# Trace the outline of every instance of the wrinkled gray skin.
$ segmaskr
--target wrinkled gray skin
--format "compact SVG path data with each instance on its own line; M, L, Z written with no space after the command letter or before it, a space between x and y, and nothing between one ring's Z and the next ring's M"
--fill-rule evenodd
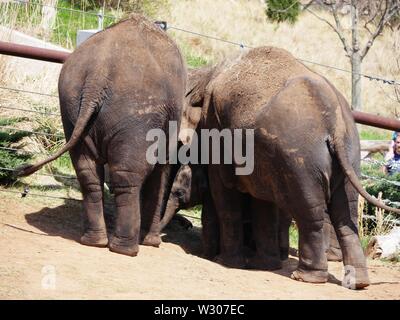
M370 202L384 209L399 212L375 200L363 189L359 180L360 147L358 133L349 107L343 96L324 78L310 70L284 50L270 47L262 47L250 50L239 59L214 67L197 70L190 73L186 96L189 107L182 122L180 138L184 142L190 142L190 137L184 137L184 128L194 128L198 125L202 128L255 129L254 171L248 176L235 176L235 165L208 165L208 172L210 189L217 217L206 217L208 221L218 220L220 224L219 230L220 250L217 260L228 266L243 267L245 263L243 249L242 208L245 194L250 194L253 230L257 253L249 265L256 268L275 269L281 267L278 239L278 210L290 214L296 221L299 231L299 265L292 275L292 279L322 284L328 280L328 268L324 234L325 216L328 212L337 235L343 255L343 263L348 269L343 283L351 283L351 288L362 288L369 285L366 262L358 236L357 207L359 193Z
M65 152L69 151L82 190L84 211L83 216L84 228L80 243L91 246L103 247L108 246L111 251L131 256L138 254L140 237L145 245L158 246L160 242L159 227L159 213L163 205L163 197L168 188L170 167L166 165L151 165L146 159L146 151L153 142L146 141L146 133L152 129L163 129L168 134L168 121L176 120L179 124L182 115L184 89L186 84L186 69L178 48L165 32L143 17L137 14L91 37L75 50L63 65L59 80L59 93L61 113L67 144L53 156L37 164L25 166L20 170L19 175L29 175ZM115 196L117 212L113 234L109 240L107 233L103 213L104 164L108 163L111 183Z
M169 223L171 219L176 219L186 228L192 227L191 222L183 217L177 214L179 210L191 208L197 205L202 205L209 191L207 172L207 166L203 165L182 165L179 169L175 177L171 191L166 207L166 209L161 221L161 230ZM281 212L279 216L279 239L280 259L284 260L288 259L289 253L289 230L292 220L291 216ZM342 259L340 247L337 240L335 232L331 224L328 216L326 216L327 222L324 229L328 261L339 261ZM243 212L244 238L244 246L248 248L254 249L254 242L252 238L251 223L251 215L247 213ZM207 234L203 234L204 255L210 259L214 258L219 252L219 242L214 249L209 243L215 241L215 239L206 239ZM244 208L244 212L250 208ZM206 217L207 213L202 216ZM211 237L215 237L214 233Z

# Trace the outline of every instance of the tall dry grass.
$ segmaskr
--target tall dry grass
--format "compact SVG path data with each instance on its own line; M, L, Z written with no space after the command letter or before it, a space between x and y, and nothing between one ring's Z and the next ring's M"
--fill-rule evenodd
M183 28L254 46L268 45L281 47L291 52L295 57L314 61L323 64L330 65L350 71L350 64L339 39L326 23L318 19L308 12L303 13L296 24L292 25L285 23L278 25L267 21L264 11L265 7L264 1L256 0L197 0L185 1L171 0L170 14L167 18L169 24ZM362 66L363 74L378 75L390 79L400 79L400 71L395 59L400 60L400 35L398 30L394 31L387 29L383 35L377 38L372 48L366 57ZM174 36L179 44L194 55L199 55L204 57L211 63L236 54L241 51L239 47L173 30ZM365 111L383 115L392 116L396 110L400 108L400 103L394 99L394 87L363 79L362 97L363 107ZM351 75L346 73L313 65L307 64L314 70L329 78L339 90L351 101ZM350 40L350 17L345 15L341 19ZM324 18L334 23L333 19L328 12L317 12ZM363 34L363 44L367 40Z

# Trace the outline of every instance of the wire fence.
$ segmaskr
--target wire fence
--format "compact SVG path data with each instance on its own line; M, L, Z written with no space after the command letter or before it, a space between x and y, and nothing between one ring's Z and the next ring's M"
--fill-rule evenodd
M100 11L96 13L94 12L90 12L72 8L61 7L57 6L52 6L37 2L32 2L28 0L15 0L13 1L8 1L11 3L23 5L30 5L48 8L64 11L73 12L81 14L89 15L93 16L102 17L113 19L118 19L118 17L113 16L109 15L105 15L103 10L100 10Z
M306 59L302 58L297 58L297 60L302 62L311 64L330 69L351 74L356 74L367 79L382 82L383 84L399 86L400 82L394 79L387 79L386 77L374 75L370 75L362 73L356 73L352 71L329 65L324 64ZM165 30L171 29L200 37L202 37L229 44L238 46L241 48L245 48L252 49L256 46L251 46L247 44L233 41L221 38L213 35L209 35L190 30L185 29L178 26L168 25L164 20L163 22L165 25ZM43 7L47 7L51 8L55 10L63 10L80 13L81 14L94 15L100 17L106 17L115 20L119 19L116 16L104 15L104 12L100 11L99 13L88 12L86 11L69 8L53 6L42 4L38 2L30 2L27 0L15 0L10 3L21 4L29 4ZM289 8L281 10L275 10L279 12L283 12Z

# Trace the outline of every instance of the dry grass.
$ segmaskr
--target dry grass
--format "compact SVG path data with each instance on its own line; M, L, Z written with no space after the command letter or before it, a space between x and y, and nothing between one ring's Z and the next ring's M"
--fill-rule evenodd
M319 20L306 11L295 25L285 23L278 25L268 22L265 15L263 1L257 0L232 0L228 1L216 0L204 0L180 1L172 0L170 15L167 19L170 25L174 25L183 28L254 46L269 45L281 47L291 52L295 57L309 60L350 70L349 60L345 55L340 40L327 24ZM384 35L378 38L363 63L363 74L378 75L391 79L400 77L400 71L395 60L400 58L400 38L399 31L386 30ZM190 49L193 54L203 56L210 62L217 62L224 58L237 54L241 49L235 46L212 40L191 35L174 30L174 35L180 45ZM362 98L364 110L369 112L392 116L396 106L400 108L400 103L392 100L394 93L393 87L364 79ZM314 70L329 78L345 96L350 102L351 92L350 74L307 64ZM351 19L346 16L341 19L349 34L348 27ZM333 22L328 12L318 12L321 16Z

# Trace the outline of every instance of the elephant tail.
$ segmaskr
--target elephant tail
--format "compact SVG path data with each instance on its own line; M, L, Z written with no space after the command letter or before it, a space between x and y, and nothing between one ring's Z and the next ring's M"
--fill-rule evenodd
M88 103L87 107L86 105L81 105L80 112L71 136L67 143L58 151L54 154L47 158L35 164L24 164L16 168L14 174L17 177L21 177L30 175L42 168L46 164L56 159L66 152L73 148L77 144L85 130L89 122L92 117L96 112L96 103Z
M340 147L338 149L336 145L336 151L337 157L343 169L345 174L348 178L351 183L354 187L360 194L363 197L371 204L380 208L388 211L400 214L400 209L395 208L387 206L381 201L369 194L363 187L354 169L350 164L349 160L344 155L345 149Z
M400 214L400 209L394 208L386 205L381 201L371 195L364 189L356 172L351 163L347 153L344 141L347 133L345 126L346 121L354 121L351 115L346 113L345 106L343 106L343 102L338 96L338 92L328 83L331 87L335 94L338 100L338 105L336 111L336 125L334 126L334 130L333 141L331 141L331 145L344 172L350 182L363 198L364 198L370 203L375 206L388 211Z

